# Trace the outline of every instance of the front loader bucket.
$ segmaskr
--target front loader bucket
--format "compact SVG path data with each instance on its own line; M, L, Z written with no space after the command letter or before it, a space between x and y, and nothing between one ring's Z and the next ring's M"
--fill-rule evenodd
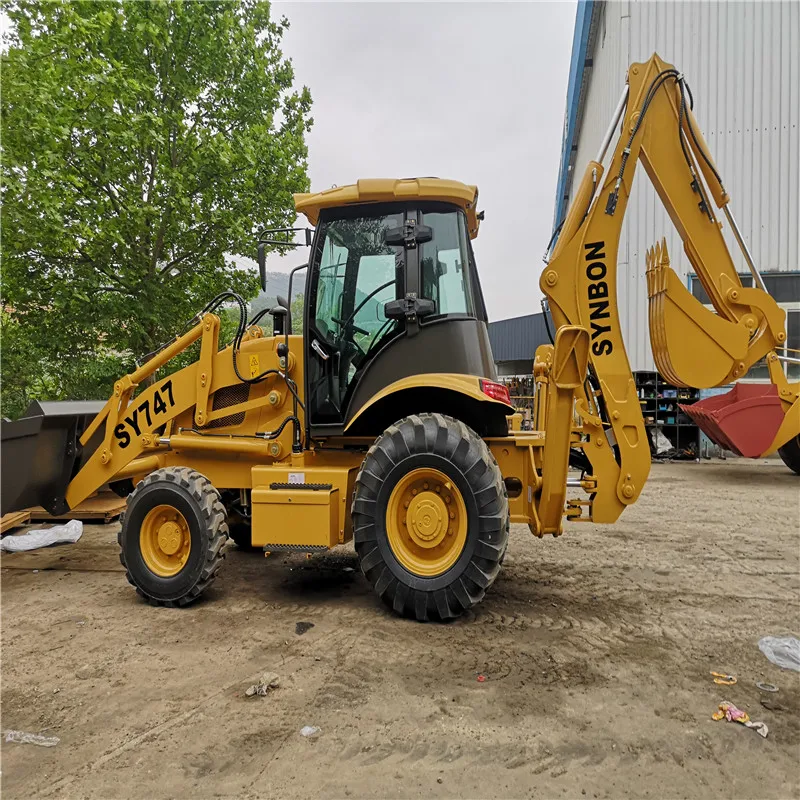
M776 385L770 384L749 384L737 383L732 390L724 394L707 398L690 405L679 405L680 409L691 418L713 443L740 456L755 458L767 452L777 433L785 416Z
M93 401L61 402L35 402L28 409L25 417L13 421L3 420L0 424L0 435L2 459L2 482L0 488L0 513L4 514L37 505L43 506L51 514L62 514L69 510L64 498L69 482L96 447L102 436L102 430L93 436L87 447L82 448L78 440L93 419L103 408L106 403Z

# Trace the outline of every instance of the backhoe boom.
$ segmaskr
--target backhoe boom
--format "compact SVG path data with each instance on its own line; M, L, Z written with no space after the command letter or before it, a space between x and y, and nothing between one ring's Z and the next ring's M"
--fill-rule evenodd
M692 112L691 97L682 74L655 55L648 62L630 65L627 84L597 159L589 163L565 219L560 236L540 279L556 328L579 325L590 334L589 379L579 392L579 409L596 409L602 422L583 414L579 444L591 463L597 487L589 513L595 522L611 522L639 496L649 471L650 451L643 418L620 327L617 297L617 257L620 234L637 163L641 163L684 244L685 252L715 310L702 306L671 267L665 240L647 253L647 271L651 344L658 371L676 386L704 388L728 384L744 376L752 365L766 357L775 390L769 394L783 411L781 428L774 430L765 452L773 451L800 433L800 384L788 384L775 349L786 342L785 313L767 292L747 250L745 256L754 271L757 289L742 286L713 207L723 208L738 242L744 243L727 206L730 200ZM619 135L606 175L601 161L620 121ZM540 417L534 419L534 428L548 431L553 420Z

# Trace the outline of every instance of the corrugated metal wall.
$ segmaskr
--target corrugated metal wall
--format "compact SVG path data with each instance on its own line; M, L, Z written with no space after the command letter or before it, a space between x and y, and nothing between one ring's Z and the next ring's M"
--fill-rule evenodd
M675 2L671 0L626 0L603 4L592 51L593 66L583 111L575 169L580 176L586 163L594 157L622 89L629 63L648 59L653 51L685 73L695 99L695 113L732 199L732 209L761 271L800 270L800 2ZM674 268L686 277L689 267L680 242L642 168L638 169L620 243L618 285L622 329L633 370L654 370L649 341L644 255L647 248L666 234ZM728 241L740 272L747 269L732 239Z
M489 337L495 362L528 361L528 371L532 370L532 364L536 348L541 344L549 343L545 322L542 313L534 314L492 322L488 326Z

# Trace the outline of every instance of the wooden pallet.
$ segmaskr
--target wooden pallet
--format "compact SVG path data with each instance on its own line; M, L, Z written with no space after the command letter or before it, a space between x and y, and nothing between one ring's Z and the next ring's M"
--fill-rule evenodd
M57 517L51 516L43 507L33 507L27 510L30 514L31 521L47 521L75 519L87 521L100 521L107 523L117 518L125 508L126 500L109 491L100 493L86 500L70 511Z
M8 531L20 526L28 524L31 518L30 510L25 510L23 511L11 512L2 516L0 519L0 534L4 534Z

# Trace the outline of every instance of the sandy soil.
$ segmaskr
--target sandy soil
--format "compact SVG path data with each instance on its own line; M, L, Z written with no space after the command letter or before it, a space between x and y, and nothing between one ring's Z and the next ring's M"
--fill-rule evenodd
M452 625L424 625L395 618L373 598L349 547L313 558L244 554L232 546L219 580L207 600L187 610L152 609L138 599L120 571L115 541L117 525L88 526L78 545L2 557L2 727L59 736L60 743L51 749L11 743L2 746L3 797L278 797L705 797L780 798L800 796L800 675L769 664L755 644L762 635L800 632L800 480L773 462L656 465L642 499L614 526L572 525L560 540L534 540L523 526L515 526L504 570L482 606ZM767 740L740 725L710 720L719 702L728 699L770 725ZM243 692L266 670L279 674L282 685L266 697L246 698ZM726 688L712 683L711 669L738 675L738 685ZM754 687L759 680L777 684L781 691L769 696ZM305 724L322 728L316 740L299 736ZM298 621L314 623L302 636L295 632Z

